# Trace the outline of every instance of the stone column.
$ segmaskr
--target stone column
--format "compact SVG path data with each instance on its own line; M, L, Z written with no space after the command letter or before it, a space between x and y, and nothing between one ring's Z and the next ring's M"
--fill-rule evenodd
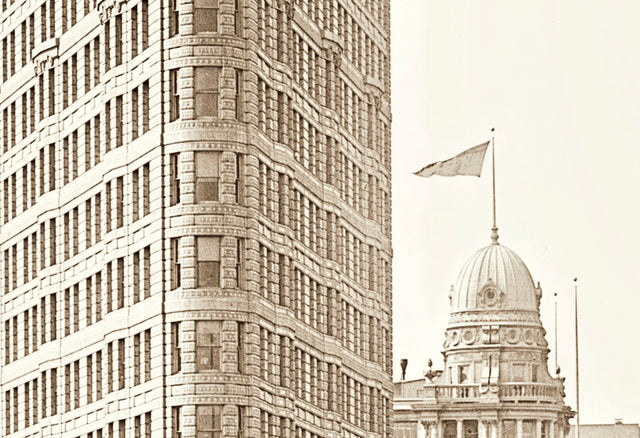
M492 422L491 424L490 422L490 427L491 431L490 436L492 438L498 438L498 429L499 427L497 422Z
M551 421L549 425L549 438L555 438L555 433L556 423L555 421Z
M523 422L521 419L517 419L519 420L516 420L516 437L518 438L522 438L523 434Z
M536 438L541 438L542 434L542 421L540 420L536 420Z
M457 438L464 438L463 421L461 420L457 420Z
M480 420L478 422L478 437L481 438L488 438L488 434L490 426L486 421Z

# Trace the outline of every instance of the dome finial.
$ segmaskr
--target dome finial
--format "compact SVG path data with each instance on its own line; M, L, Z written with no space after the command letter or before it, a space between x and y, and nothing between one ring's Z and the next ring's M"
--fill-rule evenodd
M492 245L499 245L498 239L499 237L498 233L498 229L495 225L491 228L492 232L491 237L492 241Z

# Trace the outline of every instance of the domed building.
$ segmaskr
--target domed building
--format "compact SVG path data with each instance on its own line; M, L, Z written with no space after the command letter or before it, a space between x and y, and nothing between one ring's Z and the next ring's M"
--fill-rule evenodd
M491 244L479 250L466 262L449 294L450 302L450 317L443 346L444 369L440 371L428 370L423 380L396 382L394 404L394 437L455 438L564 438L569 429L568 420L575 414L564 402L564 378L550 376L547 365L549 351L540 317L539 305L542 292L540 286L536 285L527 267L517 254L499 243L495 228Z

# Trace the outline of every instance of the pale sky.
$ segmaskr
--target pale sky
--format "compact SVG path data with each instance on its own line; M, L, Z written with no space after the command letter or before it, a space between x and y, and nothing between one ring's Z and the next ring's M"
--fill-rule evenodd
M434 161L447 159L490 138L490 128L496 127L497 218L501 244L513 249L523 260L543 290L541 311L550 347L549 368L554 369L554 291L559 295L558 361L567 380L567 403L575 409L574 303L573 278L579 278L580 389L580 423L640 422L640 288L640 207L637 193L640 183L640 2L629 0L609 1L541 0L527 2L508 0L393 0L392 5L393 202L394 379L399 379L399 359L408 358L408 378L421 378L430 357L438 368L442 365L442 343L449 314L448 291L466 260L478 249L490 243L491 211L491 167L488 153L482 177L418 178L411 173Z

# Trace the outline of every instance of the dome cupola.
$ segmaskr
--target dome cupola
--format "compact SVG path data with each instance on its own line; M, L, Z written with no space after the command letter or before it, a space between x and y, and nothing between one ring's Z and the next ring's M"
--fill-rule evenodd
M450 294L451 308L451 313L480 311L484 310L507 311L524 311L539 312L540 288L535 286L533 279L527 267L517 254L508 248L499 244L495 239L492 244L477 251L464 265Z

